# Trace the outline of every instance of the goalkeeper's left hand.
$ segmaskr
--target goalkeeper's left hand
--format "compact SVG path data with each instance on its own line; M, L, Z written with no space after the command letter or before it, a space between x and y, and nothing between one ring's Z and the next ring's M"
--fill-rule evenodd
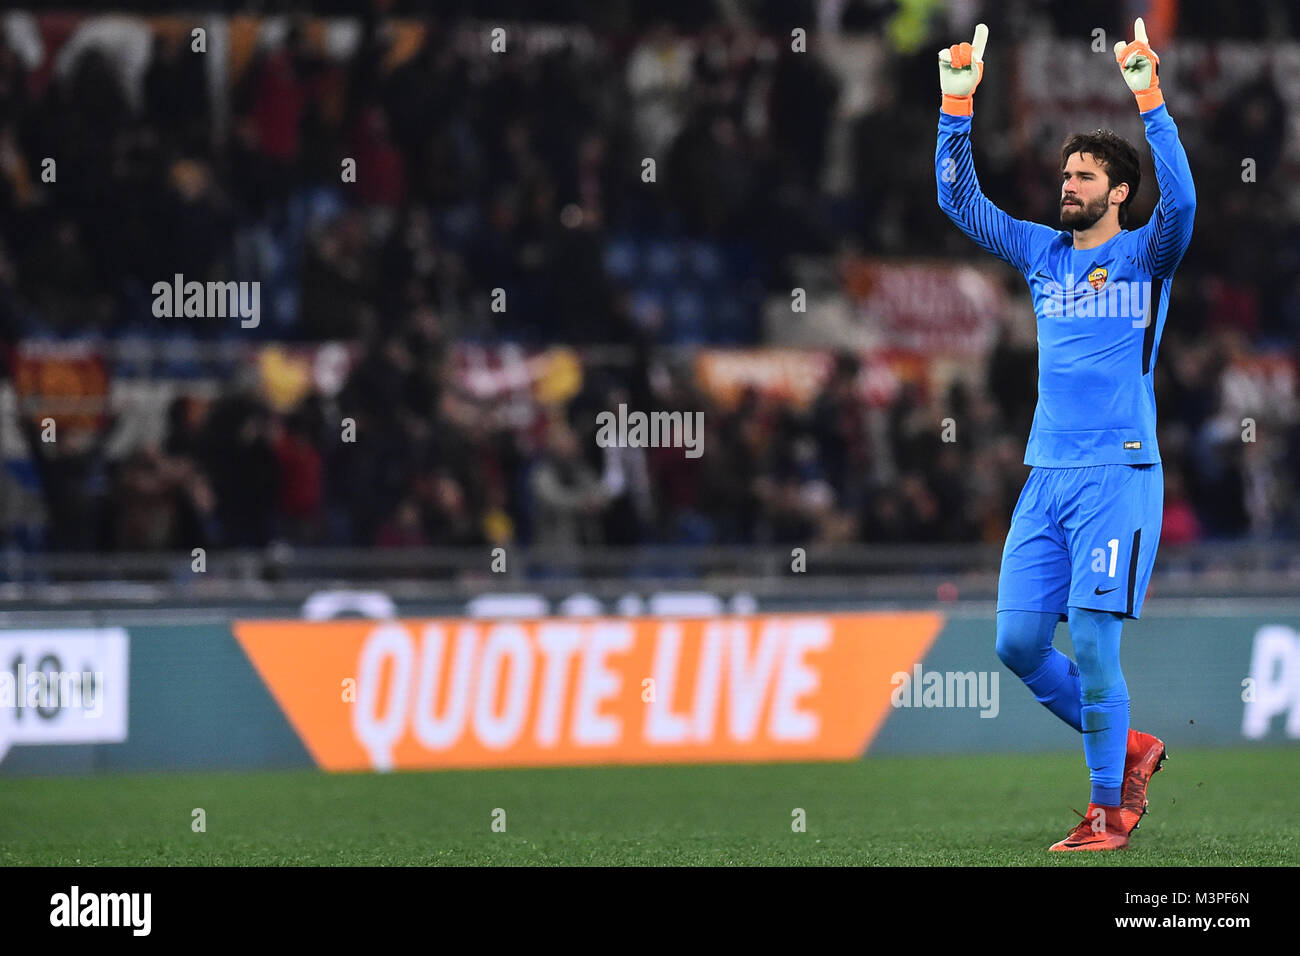
M1144 113L1164 103L1156 68L1160 59L1150 47L1142 17L1138 17L1135 23L1135 39L1132 43L1116 42L1114 49L1115 55L1126 81L1136 97L1140 112Z

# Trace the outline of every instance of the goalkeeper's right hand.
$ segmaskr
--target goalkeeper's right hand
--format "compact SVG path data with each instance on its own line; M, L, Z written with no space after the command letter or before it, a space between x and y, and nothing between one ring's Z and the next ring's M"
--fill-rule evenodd
M939 65L940 83L942 94L941 110L951 115L971 116L973 112L973 94L983 76L983 56L989 31L985 24L980 23L976 25L973 43L956 44L939 52Z

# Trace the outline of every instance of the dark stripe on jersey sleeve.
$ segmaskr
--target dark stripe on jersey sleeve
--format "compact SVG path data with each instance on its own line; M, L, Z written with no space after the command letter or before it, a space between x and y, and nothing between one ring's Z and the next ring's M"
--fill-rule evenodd
M1178 136L1177 128L1164 105L1141 115L1144 121L1160 196L1151 220L1145 228L1142 252L1143 263L1154 277L1172 277L1190 242L1196 206L1196 194L1187 156Z
M1165 291L1165 281L1154 278L1153 283L1156 293L1150 302L1146 326L1144 330L1142 358L1142 375L1144 376L1151 371L1151 359L1154 346L1156 329Z
M970 118L956 118L941 114L936 151L936 176L939 206L961 231L983 248L1024 272L1027 267L1030 228L1032 224L1016 220L998 208L982 193L976 172L970 140ZM952 182L945 181L947 160L952 160Z

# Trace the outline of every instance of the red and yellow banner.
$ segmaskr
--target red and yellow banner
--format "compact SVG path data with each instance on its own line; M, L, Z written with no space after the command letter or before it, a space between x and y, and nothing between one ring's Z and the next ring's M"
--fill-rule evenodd
M944 624L938 613L832 615L762 615L688 619L622 618L495 620L463 619L309 622L237 622L232 629L243 649L319 766L331 770L528 766L627 763L853 759L864 751L890 711L891 676L922 659Z
M14 384L24 411L39 427L46 416L55 418L59 425L66 428L97 430L103 426L109 409L109 376L106 362L93 345L79 342L52 342L34 341L19 344L12 355Z

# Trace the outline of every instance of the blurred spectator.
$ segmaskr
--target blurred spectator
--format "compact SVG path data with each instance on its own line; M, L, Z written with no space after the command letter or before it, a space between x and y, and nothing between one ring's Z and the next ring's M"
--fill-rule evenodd
M279 488L278 466L271 436L271 414L262 402L248 391L236 391L215 402L206 423L203 442L203 461L217 500L216 515L223 533L220 544L225 547L264 547L272 541Z
M319 543L323 500L323 472L321 455L315 446L308 422L299 414L291 414L275 429L274 448L279 488L277 498L282 534L291 544L304 545Z
M204 528L204 514L211 509L211 496L206 484L188 460L166 458L155 446L143 446L136 449L121 466L114 494L115 548L125 551L189 550L210 546Z
M1187 497L1182 472L1176 468L1164 470L1165 490L1165 502L1162 520L1161 537L1162 544L1175 545L1193 543L1200 540L1202 535L1200 523Z
M395 508L392 515L384 523L376 536L375 545L382 548L426 547L429 542L424 532L417 503L410 499L402 499Z
M65 428L60 441L56 421L53 442L42 438L47 429L28 414L20 414L18 420L31 458L35 465L46 509L48 547L55 551L98 551L112 545L112 531L109 525L111 510L106 500L108 493L108 463L105 456L105 447L111 432L111 426L105 426L97 433L87 428Z
M422 508L422 519L428 541L433 545L447 547L466 547L484 544L485 540L482 526L471 511L464 489L454 476L445 470L440 470L416 480L415 491Z
M547 428L545 453L534 467L531 476L531 489L535 499L535 507L533 544L543 547L575 547L600 543L598 524L595 519L606 499L598 477L583 461L572 428L558 419Z

